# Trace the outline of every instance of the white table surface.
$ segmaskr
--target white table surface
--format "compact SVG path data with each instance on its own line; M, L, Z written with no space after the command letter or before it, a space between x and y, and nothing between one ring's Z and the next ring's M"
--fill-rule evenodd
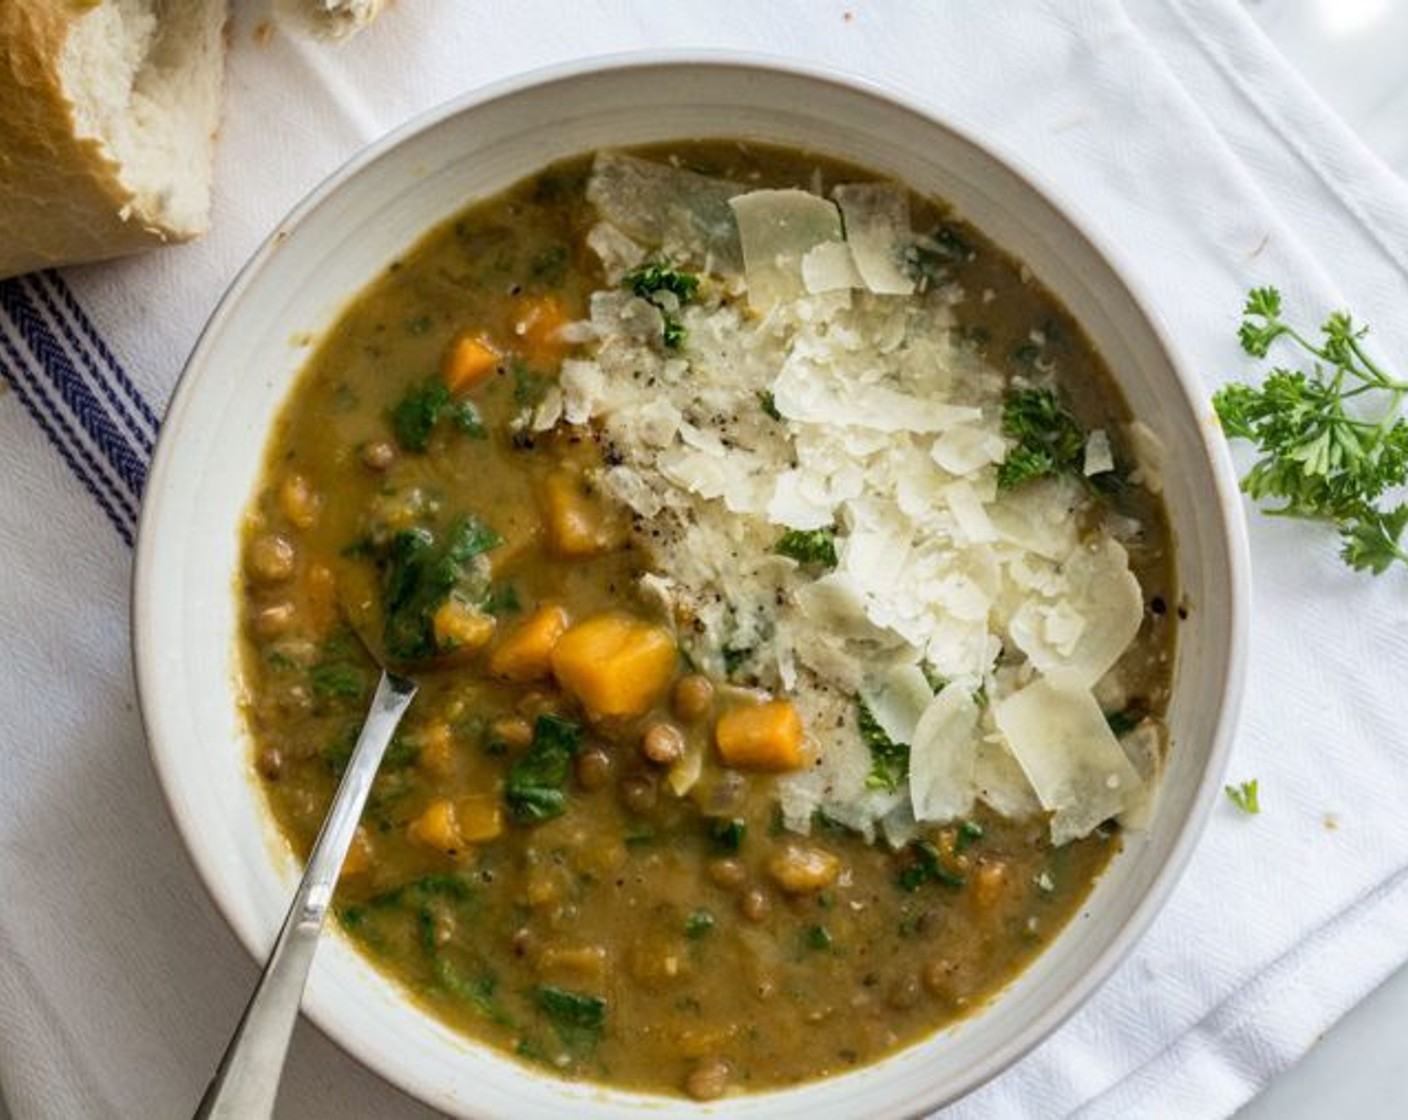
M1408 0L1246 0L1247 8L1307 81L1386 162L1408 179L1408 70L1402 52L1408 44ZM1239 1113L1239 1120L1323 1120L1327 1116L1372 1120L1408 1117L1408 971L1405 967L1324 1035L1307 1055Z
M1408 179L1408 74L1403 48L1408 45L1408 0L1245 0L1249 11L1310 84L1386 162ZM1365 1120L1394 1120L1408 1115L1408 971L1405 967L1328 1032L1305 1057L1239 1113L1239 1120L1322 1120L1329 1115ZM1 1095L0 1120L11 1120Z

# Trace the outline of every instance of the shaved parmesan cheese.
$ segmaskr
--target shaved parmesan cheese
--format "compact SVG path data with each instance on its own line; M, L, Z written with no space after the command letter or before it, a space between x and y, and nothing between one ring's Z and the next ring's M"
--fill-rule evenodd
M963 815L977 799L1013 820L1051 811L1055 837L1080 836L1114 812L1138 813L1116 767L1114 797L1088 777L1110 761L1108 727L1086 742L1094 686L1111 674L1141 623L1143 601L1109 516L1092 517L1093 496L1081 479L1062 476L999 492L995 467L1008 453L1000 418L1010 376L975 349L954 343L954 304L967 297L955 283L912 292L900 267L909 232L905 195L893 187L845 186L833 202L803 191L755 191L622 156L599 156L591 192L600 220L590 239L609 279L640 260L660 259L718 271L731 255L747 272L720 276L682 305L666 293L654 304L615 284L590 296L590 318L569 328L591 357L564 362L558 388L520 418L521 425L590 425L610 454L592 478L602 495L631 512L634 541L650 567L638 588L651 609L677 621L680 646L707 672L732 674L764 694L787 693L803 716L807 765L775 782L786 827L805 832L817 811L865 836L902 845L926 824ZM895 742L911 746L910 780L898 791L870 788L872 759L856 720L861 701ZM837 563L830 572L775 552L785 531L833 531ZM697 785L707 751L679 761L666 778L678 793ZM1022 706L1044 690L1058 694L1049 729ZM686 328L679 348L662 349L663 308ZM1110 443L1095 432L1086 445L1087 467L1102 466ZM920 664L951 682L936 700Z
M814 247L843 240L841 218L835 204L805 191L789 189L754 191L738 195L730 200L740 236L749 303L754 309L766 312L780 302L794 299L807 293L802 274L802 260Z
M1083 474L1087 477L1111 471L1116 468L1108 435L1103 429L1094 429L1088 437L1084 448Z
M1160 438L1143 422L1137 420L1126 426L1136 466L1131 479L1155 494L1161 494L1163 487L1163 467L1166 450Z
M989 543L997 538L997 533L983 505L972 486L960 480L944 488L944 492L958 528L967 542L971 544Z
M1143 617L1143 595L1138 583L1128 566L1128 555L1120 544L1109 538L1077 547L1065 562L1058 601L1027 600L1012 619L1010 635L1039 671L1072 687L1091 688L1115 663L1137 633Z
M1010 819L1018 820L1027 819L1042 812L1042 806L1030 782L1000 734L985 738L976 748L975 779L979 798L997 813Z
M912 744L921 717L934 700L933 690L919 667L914 664L903 664L893 668L878 678L863 685L859 694L875 720L893 742L903 744Z
M915 291L915 281L903 268L904 254L910 240L910 224L907 194L901 187L887 183L837 185L832 194L844 217L846 238L854 256L856 268L868 289L878 294L907 295Z
M801 259L801 271L805 291L812 294L863 287L863 282L853 260L851 248L845 242L825 242L807 251Z
M961 424L949 428L941 433L932 445L931 455L936 464L953 475L967 475L989 464L1001 462L1006 454L1006 442L1000 433L967 424Z
M667 248L671 253L718 271L738 271L740 264L738 233L728 201L745 188L729 181L712 178L619 153L601 152L596 156L586 193L604 220L649 248ZM609 262L620 265L619 242L608 243L608 252L617 251Z
M915 817L921 821L942 823L969 813L978 791L976 772L980 710L966 689L954 684L943 689L924 711L915 729L911 743L909 788Z
M1131 805L1144 784L1124 753L1089 690L1039 678L1024 689L994 704L994 719L1044 807L1052 812L1051 837L1056 846L1084 836Z

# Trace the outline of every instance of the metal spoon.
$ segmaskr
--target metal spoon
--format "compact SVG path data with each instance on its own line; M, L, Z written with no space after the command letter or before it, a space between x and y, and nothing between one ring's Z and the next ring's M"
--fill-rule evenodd
M383 670L365 722L306 865L306 869L257 986L215 1074L194 1115L197 1119L209 1117L252 1120L271 1116L291 1035L322 925L358 821L387 746L417 690L416 683Z

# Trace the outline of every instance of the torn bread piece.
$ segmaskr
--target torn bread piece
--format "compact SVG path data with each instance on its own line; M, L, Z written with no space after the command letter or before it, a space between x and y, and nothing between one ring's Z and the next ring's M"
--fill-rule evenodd
M104 259L199 236L208 228L214 136L218 125L223 77L226 0L6 0L0 7L0 164L0 277L70 263Z

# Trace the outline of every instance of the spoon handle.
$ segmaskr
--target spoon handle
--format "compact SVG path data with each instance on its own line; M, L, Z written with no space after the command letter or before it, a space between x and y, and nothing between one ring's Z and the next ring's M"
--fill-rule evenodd
M366 720L311 853L301 881L255 991L214 1076L194 1115L199 1120L206 1117L252 1120L271 1116L291 1034L321 929L345 857L383 755L417 688L412 682L383 671Z

